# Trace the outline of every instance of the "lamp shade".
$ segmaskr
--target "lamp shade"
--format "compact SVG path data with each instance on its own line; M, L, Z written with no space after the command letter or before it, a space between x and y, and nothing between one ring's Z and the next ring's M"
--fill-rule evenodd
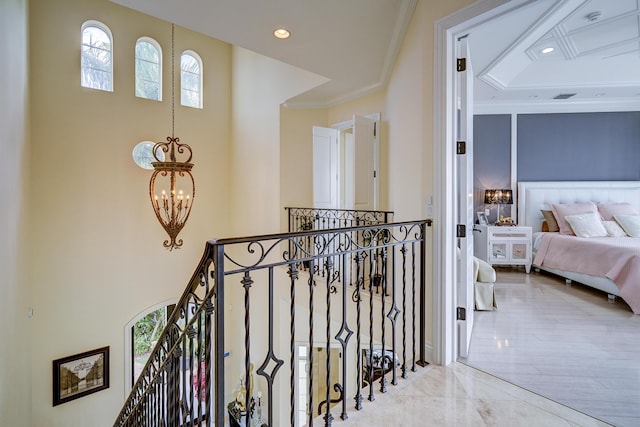
M513 195L511 189L487 189L485 191L484 204L513 204Z

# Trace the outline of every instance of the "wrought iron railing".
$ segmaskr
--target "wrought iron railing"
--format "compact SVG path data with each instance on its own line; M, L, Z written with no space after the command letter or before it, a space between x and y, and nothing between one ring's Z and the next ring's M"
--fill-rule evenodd
M391 211L367 210L325 209L314 208L284 207L288 215L288 231L292 232L329 229L372 225L392 222L394 213Z
M426 220L327 230L316 230L256 237L208 241L199 264L114 424L119 426L312 425L320 409L325 426L332 425L334 405L339 405L340 418L347 419L349 410L361 410L365 399L373 403L377 392L386 392L389 382L394 385L425 362L425 232L430 222ZM318 367L312 350L319 347L326 352L326 363ZM340 350L341 360L336 364L328 354L335 346ZM333 273L338 262L351 275L338 277ZM298 358L301 347L306 349L307 363L301 368ZM310 271L299 271L299 260L310 262ZM374 277L380 277L381 294L375 294ZM323 278L314 273L316 264L325 272ZM312 252L304 243L312 240ZM355 267L347 270L353 259Z
M288 224L288 232L294 232L316 230L321 230L350 227L368 226L392 222L394 213L390 211L362 210L334 209L309 208L293 207L284 207L287 212ZM305 247L305 251L299 252L299 256L303 257L305 252L312 252L315 250L309 238L299 243ZM349 271L342 272L342 265L336 265L333 272L339 279L343 276L350 277ZM326 273L317 263L315 266L315 273L322 276ZM309 270L309 262L301 262L298 266L299 269ZM353 268L354 264L354 260L349 264L346 265L347 269ZM380 292L379 285L379 281L376 281L376 292Z

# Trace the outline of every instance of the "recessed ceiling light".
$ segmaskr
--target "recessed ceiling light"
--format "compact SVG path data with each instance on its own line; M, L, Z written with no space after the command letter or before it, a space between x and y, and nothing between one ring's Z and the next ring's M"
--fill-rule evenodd
M542 54L546 54L550 53L554 51L554 48L552 47L545 47L547 48L543 48L541 51Z
M290 37L290 33L287 29L281 28L279 28L273 31L274 36L279 39L286 39Z

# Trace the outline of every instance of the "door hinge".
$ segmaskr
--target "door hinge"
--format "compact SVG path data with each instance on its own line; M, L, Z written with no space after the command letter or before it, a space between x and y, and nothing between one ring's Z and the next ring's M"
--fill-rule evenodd
M466 154L466 141L457 141L456 146L456 154L460 155L465 154Z
M373 132L373 136L375 137L377 133L377 122L374 122Z
M373 172L373 177L376 178L377 174L375 170Z
M466 58L458 58L457 61L457 71L459 72L466 71Z
M456 320L460 320L465 321L466 319L466 308L462 307L457 307L456 312Z
M456 229L456 237L461 238L465 238L466 236L466 225L464 224L457 224Z

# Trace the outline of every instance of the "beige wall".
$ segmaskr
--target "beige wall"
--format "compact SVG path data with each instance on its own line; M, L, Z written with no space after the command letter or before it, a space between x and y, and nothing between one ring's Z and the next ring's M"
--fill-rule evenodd
M235 46L233 52L233 106L232 110L233 148L232 161L233 179L229 183L232 188L231 210L233 211L234 231L236 235L250 235L280 232L281 211L282 207L280 189L281 167L286 168L288 164L281 164L280 104L286 100L323 83L326 79L314 74Z
M29 359L30 353L30 320L27 315L29 292L28 282L24 276L24 243L27 239L26 224L28 175L28 126L27 101L28 65L27 61L28 41L27 0L0 1L0 55L5 59L0 67L0 155L0 260L0 372L0 426L31 426L30 399L31 376Z
M200 54L204 65L204 108L200 110L175 105L175 135L192 147L196 193L192 214L180 237L184 239L184 248L170 252L162 246L166 235L153 214L148 195L150 173L133 164L130 151L140 140L163 141L171 134L171 25L103 0L32 0L30 5L31 103L32 158L30 164L31 196L29 281L35 315L32 320L33 424L39 426L87 426L111 425L124 400L124 325L149 306L181 295L209 238L230 235L227 180L229 176L231 48L228 44L176 27L175 48L177 59L181 51L189 48ZM51 360L107 345L111 347L111 388L56 407L51 406ZM80 27L89 18L108 25L114 36L114 93L80 88L79 55ZM134 41L145 35L157 39L164 51L163 102L157 102L134 97Z

